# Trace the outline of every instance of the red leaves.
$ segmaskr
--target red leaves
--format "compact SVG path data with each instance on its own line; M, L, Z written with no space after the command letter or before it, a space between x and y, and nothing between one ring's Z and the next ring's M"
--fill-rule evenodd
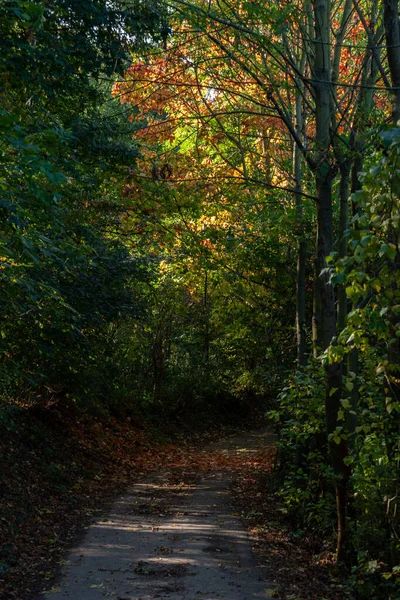
M223 470L235 473L236 477L253 475L257 473L268 473L272 468L275 451L273 448L260 449L249 453L244 449L243 451L226 453L226 451L215 449L200 450L198 446L189 444L179 446L169 445L153 451L144 453L136 458L136 464L140 465L143 470L154 471L167 468L183 474L192 472L197 473L204 473Z

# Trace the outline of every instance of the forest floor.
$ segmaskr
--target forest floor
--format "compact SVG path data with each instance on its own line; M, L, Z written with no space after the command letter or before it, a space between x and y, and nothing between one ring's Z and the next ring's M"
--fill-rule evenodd
M251 597L320 600L338 600L345 596L345 589L334 576L331 555L320 553L315 540L298 540L283 521L267 482L275 461L273 439L269 434L243 432L218 443L210 441L222 432L176 437L173 443L150 432L140 423L92 420L69 411L43 411L23 418L10 416L1 423L0 456L1 511L0 600L29 600L66 598L88 600L109 596L115 600L161 598L220 598L244 600ZM71 583L80 578L87 595ZM67 559L68 548L75 548ZM251 545L258 567L252 557Z

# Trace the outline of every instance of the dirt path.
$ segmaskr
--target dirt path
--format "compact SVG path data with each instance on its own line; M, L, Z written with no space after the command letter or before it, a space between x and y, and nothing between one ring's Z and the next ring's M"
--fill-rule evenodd
M271 587L263 580L261 571L252 555L250 542L240 520L235 516L229 489L232 475L222 470L211 471L197 482L179 481L179 474L166 470L152 477L138 482L116 502L107 517L92 524L80 545L72 550L63 566L59 583L40 597L46 600L98 600L111 597L117 600L197 600L247 600L258 598L266 600L271 598ZM256 452L259 447L270 443L269 437L262 433L253 433L223 441L210 447L210 453L217 452L229 461Z

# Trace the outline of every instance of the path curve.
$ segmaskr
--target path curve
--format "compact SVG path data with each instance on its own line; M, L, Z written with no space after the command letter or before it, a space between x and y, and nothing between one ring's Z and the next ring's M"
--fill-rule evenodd
M231 475L225 472L210 473L194 485L173 483L162 473L135 483L130 490L116 501L107 517L92 523L80 545L72 550L64 563L59 583L39 598L46 600L102 600L106 598L117 600L245 600L271 599L271 586L263 580L262 572L251 552L251 543L239 518L235 515L230 493ZM253 452L262 445L270 445L271 440L267 433L256 432L221 441L211 447L230 455L239 452Z

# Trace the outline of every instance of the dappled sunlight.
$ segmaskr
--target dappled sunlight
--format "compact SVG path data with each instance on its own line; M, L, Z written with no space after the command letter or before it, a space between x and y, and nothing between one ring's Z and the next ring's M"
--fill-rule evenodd
M58 589L59 598L95 600L104 596L117 597L126 600L149 600L155 598L168 598L172 600L193 600L198 597L214 600L249 600L255 598L270 598L261 579L261 573L256 566L250 550L248 536L232 507L229 488L230 478L224 467L210 473L201 481L191 487L189 495L186 485L174 485L169 482L165 470L132 486L129 492L117 500L106 517L92 524L83 543L73 550L63 568L64 576ZM221 449L211 448L209 465L220 464ZM232 449L224 450L226 462L236 457L235 442L231 440ZM52 600L52 594L48 594L44 600ZM202 460L207 453L201 453Z

